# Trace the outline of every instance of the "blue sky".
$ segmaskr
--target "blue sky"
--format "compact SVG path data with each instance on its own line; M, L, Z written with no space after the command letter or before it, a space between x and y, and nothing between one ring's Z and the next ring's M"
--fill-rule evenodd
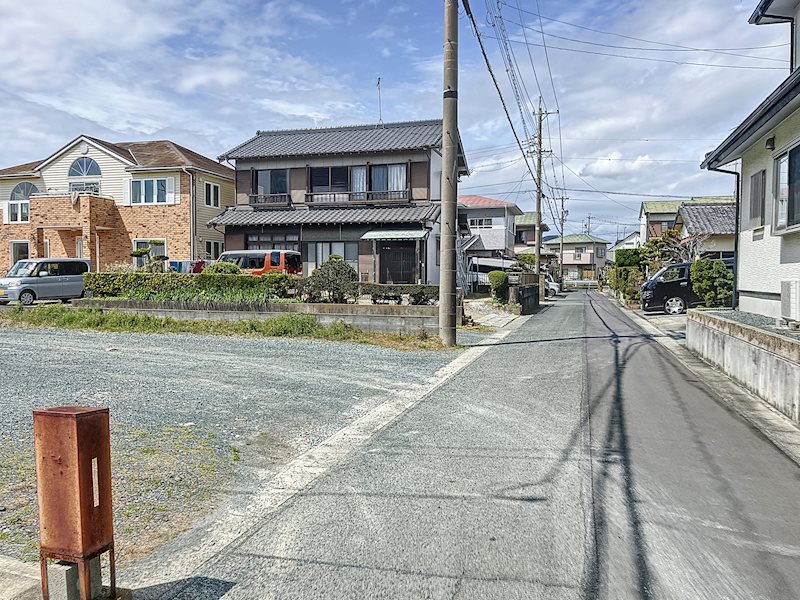
M31 0L0 5L0 165L6 166L43 158L81 132L112 141L167 138L214 157L262 129L373 122L377 119L376 78L382 76L384 121L439 117L441 113L442 2L427 0L282 0L260 1L158 0L133 3L92 0ZM579 27L696 48L749 48L788 43L788 26L754 27L746 21L757 2L721 0L539 1L553 78L551 85L543 48L523 46L523 23L530 43L541 43L536 0L503 0L500 6L526 88L534 99L539 93L532 71L535 66L547 107L555 108L554 86L561 111L564 156L566 187L657 194L695 195L732 193L732 178L700 171L697 163L788 74L786 46L720 52L688 51L587 30ZM525 169L465 16L461 18L460 126L473 174L462 182L462 191L515 200L524 210L532 209L531 181L525 182ZM570 192L568 232L580 231L587 213L595 217L593 231L610 238L635 223L640 197ZM491 58L518 127L520 120L484 1L471 1ZM640 57L726 65L772 67L749 70L636 60L559 50L555 46ZM562 177L559 162L547 166L549 184ZM556 117L550 117L551 133L557 133ZM558 154L557 142L544 142Z

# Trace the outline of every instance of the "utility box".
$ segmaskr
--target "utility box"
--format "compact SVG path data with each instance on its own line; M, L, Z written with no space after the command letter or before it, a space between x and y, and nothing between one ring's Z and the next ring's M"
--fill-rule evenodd
M108 551L110 560L112 593L115 593L113 520L112 514L111 471L109 409L66 406L33 412L39 513L43 598L49 600L46 559L51 558L78 564L81 600L91 600L90 560Z

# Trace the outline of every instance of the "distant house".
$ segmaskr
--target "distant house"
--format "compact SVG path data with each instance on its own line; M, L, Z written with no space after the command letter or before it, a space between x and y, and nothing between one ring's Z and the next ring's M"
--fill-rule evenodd
M227 250L278 248L300 250L306 276L333 254L340 255L355 268L362 280L397 283L439 283L440 194L442 171L442 120L422 121L292 130L260 131L252 138L223 154L219 160L236 161L236 206L207 221L209 226L224 231ZM459 143L458 175L469 174L463 152Z
M606 252L609 242L596 236L585 234L572 234L564 236L563 241L564 248L563 263L564 277L568 280L591 280L596 279L599 272L606 264ZM543 243L547 248L558 252L562 238L556 238Z
M639 218L640 222L640 241L643 245L652 238L660 238L664 231L674 228L678 210L684 204L730 203L734 201L733 196L706 196L704 197L694 197L690 200L684 201L645 201L641 203Z
M616 259L616 251L620 249L628 249L639 248L641 245L640 241L641 236L639 231L634 231L618 241L607 250L607 260L614 262Z
M524 213L515 203L477 195L463 195L458 197L458 207L459 215L463 215L469 230L469 239L464 240L462 247L467 256L500 257L512 257L514 253L515 233L516 235L515 219Z
M130 256L133 250L150 246L153 254L183 261L217 257L223 249L224 239L221 233L204 227L207 220L234 203L234 170L170 141L110 142L87 136L78 136L45 159L0 170L0 272L4 272L20 259L42 257L91 259L94 269L101 270L109 263L138 261Z
M735 203L725 204L684 204L679 209L674 228L682 239L695 238L701 240L695 258L730 258L734 256L735 244L735 237L736 207Z
M800 167L800 50L800 29L796 26L800 13L800 0L760 0L749 22L756 25L788 23L791 37L788 47L791 73L731 134L706 156L701 167L710 170L737 171L738 232L737 265L737 294L741 310L773 317L780 317L782 299L790 305L789 298L782 298L782 281L800 281Z
M531 248L535 252L536 241L535 240L536 232L535 234L537 214L536 212L526 212L517 216L515 220L516 233L515 237L514 248L514 253L527 253ZM549 226L542 222L542 233L550 231Z

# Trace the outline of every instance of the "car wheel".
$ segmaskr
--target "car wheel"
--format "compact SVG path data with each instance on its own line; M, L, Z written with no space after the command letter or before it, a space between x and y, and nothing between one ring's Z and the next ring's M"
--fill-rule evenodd
M19 296L19 301L22 305L27 306L33 305L35 299L35 295L32 291L26 290L21 292Z
M9 301L0 301L0 306L4 306L9 304Z
M683 313L686 309L686 304L684 300L680 297L671 297L666 301L664 305L664 309L667 314L674 315L678 315Z
M67 298L61 298L60 300L62 304L69 304L71 303L71 299Z

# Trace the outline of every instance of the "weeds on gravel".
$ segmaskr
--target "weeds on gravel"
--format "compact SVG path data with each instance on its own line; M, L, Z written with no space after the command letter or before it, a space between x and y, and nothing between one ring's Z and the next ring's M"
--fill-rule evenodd
M0 313L0 323L38 327L52 327L70 329L136 333L180 333L251 337L298 337L371 344L401 350L434 350L443 348L439 339L424 332L417 334L385 334L362 331L342 322L336 322L329 325L320 325L313 316L291 313L280 315L263 321L253 320L224 321L218 320L179 320L168 317L158 317L114 310L108 311L87 308L71 309L56 305L41 305L31 309L24 309L20 306Z

